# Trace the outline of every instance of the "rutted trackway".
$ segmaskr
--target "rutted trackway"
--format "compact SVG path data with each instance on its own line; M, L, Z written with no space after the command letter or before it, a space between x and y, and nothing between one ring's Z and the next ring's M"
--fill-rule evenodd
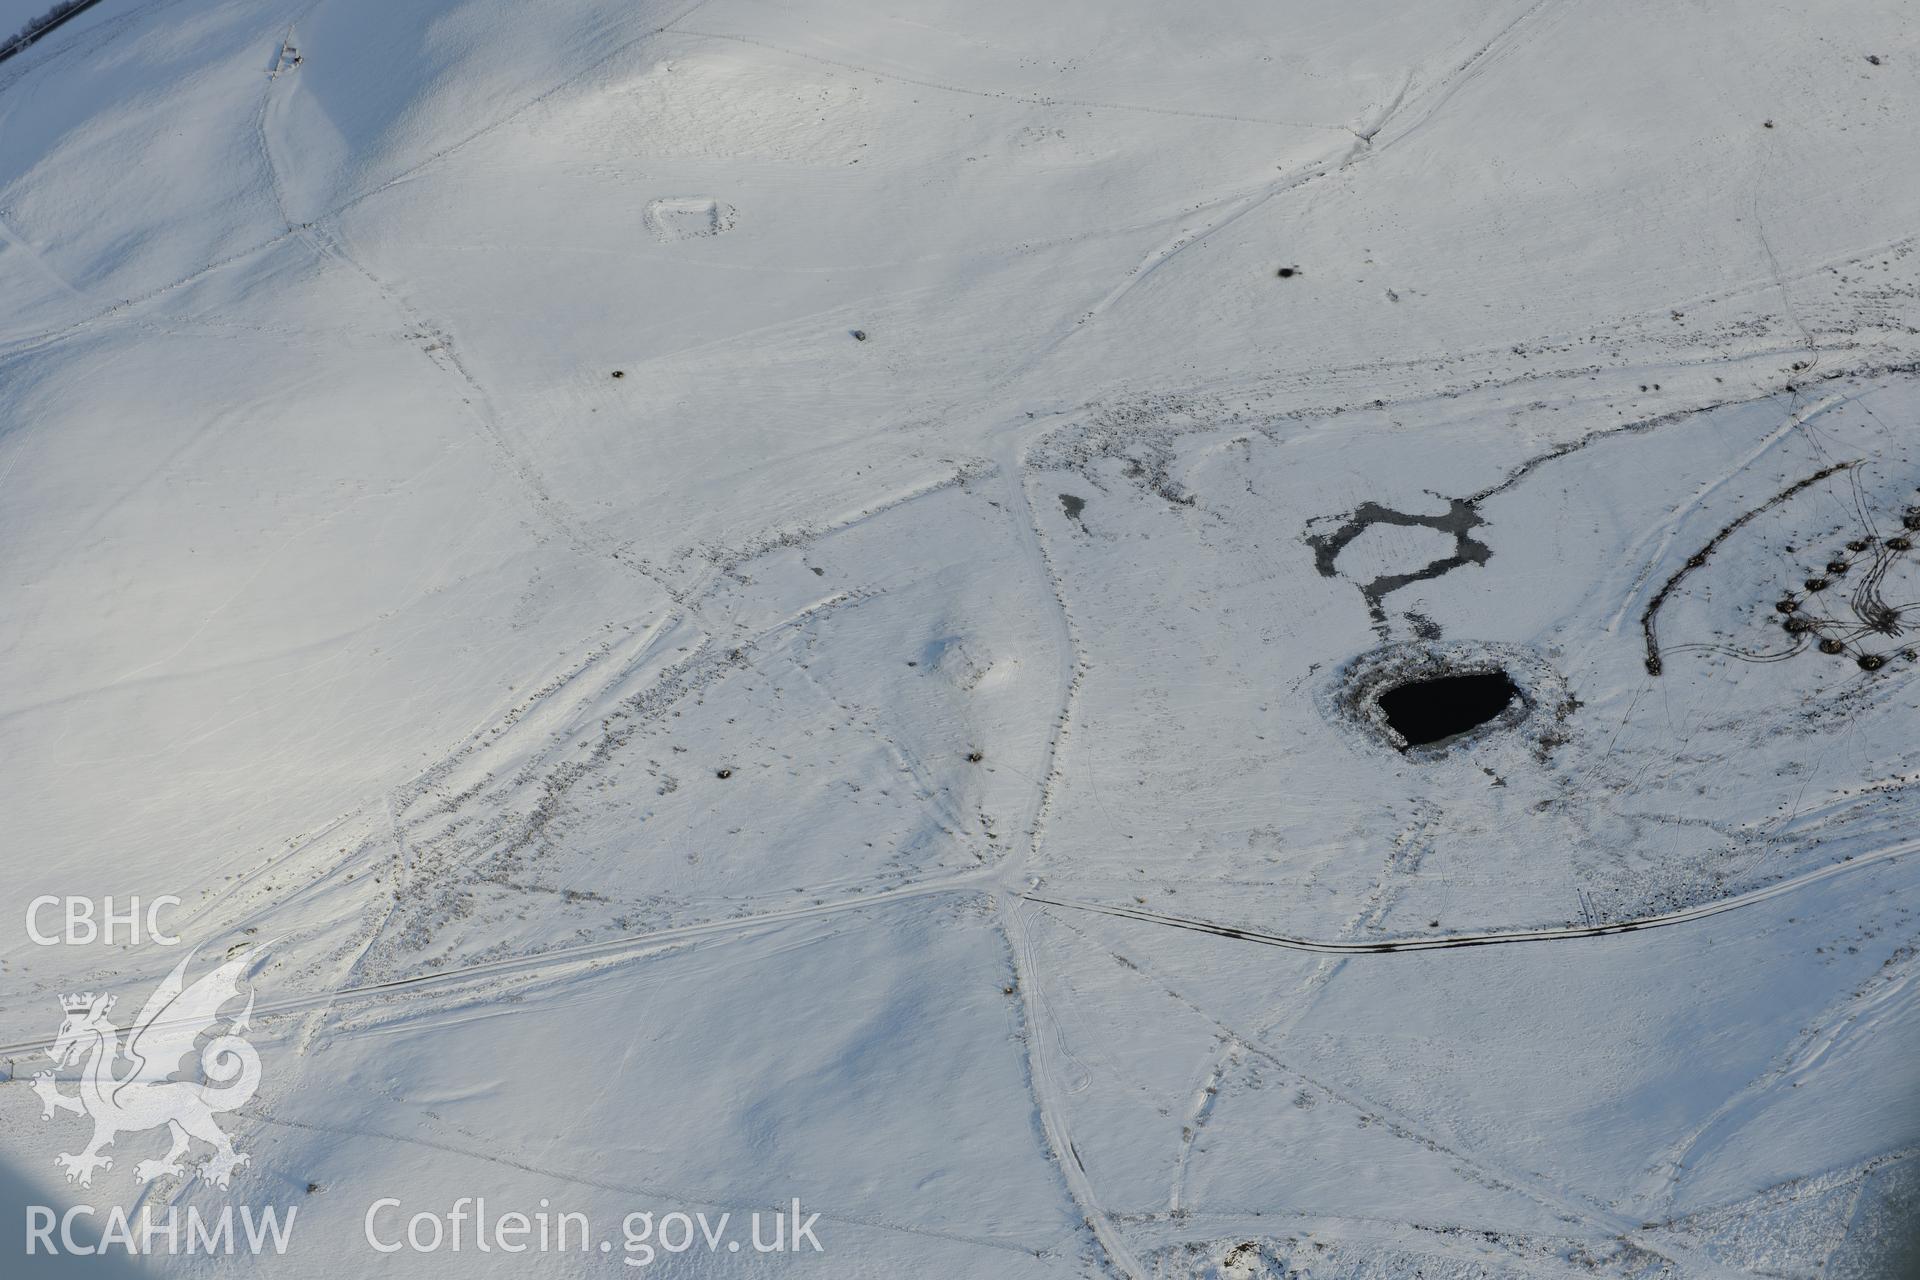
M664 929L466 966L259 1003L254 1017L310 1011L342 1001L456 985L487 978L539 978L564 965L631 957L688 941L733 934L882 905L891 901L991 889L996 871L987 868L847 900ZM1018 899L1050 907L1098 913L1296 951L1343 955L1428 951L1495 945L1594 938L1683 924L1751 906L1816 883L1920 851L1918 838L1702 906L1610 924L1361 942L1297 938L1125 906L1047 897L1031 891ZM0 1044L0 1060L44 1050L48 1037Z
M1045 897L1032 891L1024 896L1027 901L1054 907L1108 915L1291 950L1321 954L1350 955L1427 951L1498 945L1601 937L1679 925L1751 906L1823 880L1920 851L1920 840L1914 840L1780 881L1772 885L1696 907L1609 924L1372 941L1322 941L1268 933L1193 918L1169 915L1126 906Z
M537 979L562 966L631 957L708 937L747 933L794 922L878 906L903 899L969 891L989 880L993 870L986 868L954 876L869 894L858 898L668 928L375 982L261 1002L254 1007L254 1018L321 1009L341 1001L462 984L481 979L509 977ZM0 1045L0 1059L44 1050L52 1037ZM164 1019L153 1026L172 1025Z

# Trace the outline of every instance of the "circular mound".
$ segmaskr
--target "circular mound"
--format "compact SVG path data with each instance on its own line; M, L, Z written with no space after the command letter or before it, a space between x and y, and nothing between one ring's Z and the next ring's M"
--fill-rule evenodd
M1430 759L1498 738L1514 739L1546 752L1565 740L1565 720L1576 706L1562 677L1533 650L1513 645L1465 641L1418 641L1385 646L1358 656L1336 673L1325 708L1336 718L1357 727L1373 743L1414 758Z

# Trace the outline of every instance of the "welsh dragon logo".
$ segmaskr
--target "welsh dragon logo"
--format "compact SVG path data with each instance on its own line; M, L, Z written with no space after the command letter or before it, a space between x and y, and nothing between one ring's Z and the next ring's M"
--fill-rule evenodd
M59 1110L91 1116L96 1129L82 1153L57 1156L69 1182L89 1187L96 1169L112 1169L113 1159L101 1153L120 1135L167 1126L173 1145L163 1158L139 1161L133 1172L141 1183L186 1171L181 1162L194 1138L214 1147L214 1154L198 1170L208 1182L225 1189L235 1168L250 1163L250 1156L236 1151L214 1116L243 1106L256 1092L261 1075L258 1054L243 1036L254 1008L250 986L245 1009L220 1032L220 1007L238 997L241 975L251 953L241 953L188 987L184 982L191 952L151 994L121 1044L121 1030L107 1020L115 998L91 993L61 998L66 1017L48 1054L63 1070L83 1061L77 1097L59 1093L52 1070L38 1072L31 1083L48 1120ZM217 1032L198 1052L199 1079L174 1079L203 1033ZM124 1074L115 1074L122 1056L132 1064Z

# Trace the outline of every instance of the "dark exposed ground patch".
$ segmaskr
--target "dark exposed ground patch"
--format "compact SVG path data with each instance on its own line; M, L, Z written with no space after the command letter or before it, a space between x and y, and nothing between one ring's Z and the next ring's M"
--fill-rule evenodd
M1027 464L1033 471L1073 470L1099 486L1092 464L1102 459L1123 458L1127 477L1175 507L1194 508L1198 503L1174 476L1175 441L1184 436L1235 429L1247 436L1277 441L1287 437L1290 428L1354 411L1385 409L1389 402L1381 397L1303 406L1263 416L1249 402L1234 403L1191 390L1162 392L1084 408L1090 416L1045 433L1029 450ZM1771 400L1782 393L1776 386L1742 396L1733 396L1596 429L1521 460L1496 481L1462 499L1448 499L1451 507L1466 506L1475 525L1486 523L1479 515L1482 504L1519 486L1542 467L1606 441L1648 433L1707 414ZM1446 400L1494 387L1567 380L1619 372L1612 364L1593 364L1563 369L1529 371L1511 378L1450 385L1427 398ZM1412 575L1372 583L1376 597L1368 601L1377 632L1384 637L1387 629L1380 598L1409 583L1438 576L1465 563L1484 564L1492 549L1477 539L1469 539L1476 549L1471 559L1439 561ZM1905 360L1865 361L1823 373L1823 381L1874 379L1920 373L1920 361ZM1600 339L1583 337L1560 344L1535 344L1533 354L1567 351ZM1725 336L1749 342L1766 329L1749 322L1730 328ZM1313 548L1337 538L1343 544L1365 530L1304 536ZM1920 250L1920 236L1876 252L1899 257ZM1352 513L1350 520L1387 509L1369 502ZM1835 343L1821 347L1824 355L1838 354L1851 344ZM1548 402L1538 401L1531 407L1545 411Z
M1338 576L1334 563L1342 549L1374 523L1422 525L1455 535L1456 555L1434 562L1411 574L1386 576L1360 586L1377 630L1385 636L1384 596L1409 584L1438 577L1468 563L1485 565L1492 549L1466 532L1487 522L1478 512L1484 502L1520 484L1540 467L1617 437L1641 434L1745 401L1730 400L1699 407L1679 410L1630 423L1598 429L1521 461L1496 483L1461 499L1449 499L1449 512L1439 516L1410 516L1369 501L1356 508L1341 527L1329 534L1309 535L1306 540L1316 553L1316 568L1325 578ZM1913 366L1900 366L1889 372L1912 372Z
M1724 526L1665 582L1643 611L1641 621L1646 650L1646 669L1649 675L1657 677L1664 671L1657 636L1657 614L1689 574L1706 564L1713 553L1732 535L1761 514L1786 501L1825 478L1856 465L1850 461L1834 464L1800 480Z
M1455 554L1433 561L1417 571L1379 576L1359 586L1377 629L1384 629L1386 620L1383 597L1413 583L1434 579L1468 564L1484 565L1492 554L1490 546L1471 536L1471 530L1486 522L1478 513L1475 499L1449 499L1449 511L1435 515L1404 513L1371 501L1358 506L1340 527L1328 533L1308 536L1305 540L1314 551L1316 570L1325 578L1339 577L1337 561L1342 550L1374 525L1432 528L1455 538Z
M1408 611L1403 615L1418 639L1429 641L1436 641L1443 638L1443 628L1436 621L1418 612Z
M1461 674L1450 674L1407 682L1384 691L1376 698L1389 724L1411 747L1444 741L1490 722L1502 713L1519 694L1507 672L1497 669Z
M1852 473L1856 517L1861 527L1860 535L1845 541L1844 551L1830 551L1823 571L1804 577L1798 585L1804 596L1791 587L1773 607L1784 616L1780 625L1797 640L1795 647L1778 657L1790 657L1804 650L1809 640L1821 655L1850 657L1865 671L1878 671L1896 656L1912 662L1912 647L1898 644L1872 651L1866 646L1876 638L1897 640L1913 629L1908 619L1920 601L1906 598L1914 593L1911 583L1913 540L1904 533L1882 539L1859 482L1859 469ZM1903 528L1920 519L1920 509L1908 505L1899 516ZM1748 661L1770 660L1775 656L1734 653ZM1897 600L1887 599L1888 583L1898 583ZM1807 552L1817 560L1820 553L1810 546Z
M1357 656L1331 676L1320 703L1329 719L1353 725L1375 744L1424 761L1438 760L1497 732L1512 744L1544 761L1568 738L1568 721L1580 705L1561 676L1539 652L1525 646L1483 641L1419 641L1390 644ZM1472 723L1449 728L1431 737L1409 735L1395 720L1389 701L1394 691L1422 685L1442 685L1478 677L1492 677L1486 683L1440 689L1440 693L1503 695L1489 712L1484 705L1467 709L1486 712ZM1415 692L1416 703L1425 695Z

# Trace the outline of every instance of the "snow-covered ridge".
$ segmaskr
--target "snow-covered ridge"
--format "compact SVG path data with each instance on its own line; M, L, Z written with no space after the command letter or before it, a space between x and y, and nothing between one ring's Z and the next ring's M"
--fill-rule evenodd
M0 64L0 867L0 1047L0 1159L28 1197L78 1199L53 1159L85 1135L31 1085L66 995L153 990L183 954L159 943L38 946L25 929L33 898L181 898L165 919L203 968L251 944L259 1094L227 1123L248 1163L230 1181L133 1175L167 1140L127 1134L83 1193L97 1205L298 1204L289 1276L364 1258L368 1205L565 1204L610 1225L631 1209L816 1210L833 1274L1227 1276L1887 1275L1916 1183L1915 633L1920 617L1920 169L1907 162L1920 95L1920 42L1896 8L1518 0L861 4L103 0ZM1409 679L1499 671L1514 694L1467 736L1410 745L1377 699ZM609 1258L408 1255L404 1274L572 1274ZM750 1274L799 1263L716 1252L660 1260L670 1274Z

